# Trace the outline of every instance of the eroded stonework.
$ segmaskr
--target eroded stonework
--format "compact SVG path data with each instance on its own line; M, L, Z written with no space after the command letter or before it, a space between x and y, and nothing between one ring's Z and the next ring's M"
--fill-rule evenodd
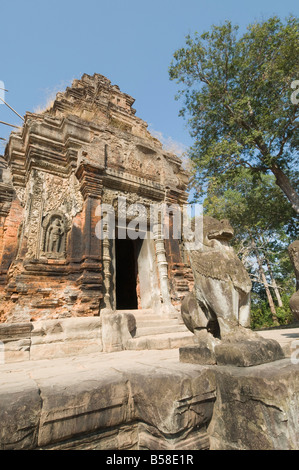
M128 204L143 204L147 213L151 204L161 203L182 205L186 203L188 177L178 157L164 150L161 143L148 132L146 123L136 116L133 107L134 99L121 91L106 78L98 74L91 76L85 74L62 93L58 93L52 107L39 114L27 112L21 131L12 132L1 163L0 200L0 322L16 323L79 316L98 316L102 310L111 311L121 308L123 302L118 299L116 263L120 244L115 240L99 239L96 232L100 216L99 207L101 203L116 205L120 198L126 198ZM129 308L161 308L169 312L185 295L193 281L190 267L183 258L179 240L162 240L156 227L156 240L147 238L141 243L134 242L130 249L135 252L136 279L137 305ZM123 210L120 205L116 209L116 215ZM126 216L127 221L132 220L129 211ZM152 293L150 299L146 291Z

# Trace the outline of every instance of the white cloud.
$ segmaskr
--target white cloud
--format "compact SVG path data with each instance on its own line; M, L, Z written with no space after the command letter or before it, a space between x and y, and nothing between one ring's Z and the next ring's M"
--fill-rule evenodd
M183 167L190 172L191 167L190 160L187 154L188 147L182 143L174 140L172 137L163 135L163 133L159 131L154 130L153 128L149 128L149 132L162 143L164 150L165 150L174 154L181 158Z
M74 79L66 81L63 81L51 88L45 88L44 91L45 96L44 101L42 104L37 105L34 109L34 113L40 113L44 112L49 109L53 104L55 100L57 93L65 90L67 86L70 86L73 80Z
M162 132L155 130L151 128L150 127L149 132L162 143L163 147L165 150L175 154L180 157L181 157L184 152L186 152L187 148L185 145L180 142L174 140L172 137L168 136L164 136Z

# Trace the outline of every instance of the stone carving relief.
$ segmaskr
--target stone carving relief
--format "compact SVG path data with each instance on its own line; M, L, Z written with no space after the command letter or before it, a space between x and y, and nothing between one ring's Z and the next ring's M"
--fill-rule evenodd
M81 150L78 153L77 167L79 167L81 163L86 163L95 167L104 169L105 165L105 152L106 140L107 140L106 136L101 134L101 136L94 136L93 140L89 143L82 146Z
M61 210L70 217L73 217L83 209L83 198L79 189L79 183L73 172L69 178L62 178L45 172L44 177L44 198L45 202L44 209L45 213L56 210Z
M120 219L124 219L128 221L137 218L142 222L147 223L149 219L149 215L146 207L142 203L129 201L124 199L120 197L113 201L113 206L116 213Z
M188 183L189 175L183 170L182 170L180 162L176 161L173 161L165 156L163 156L161 164L161 181L165 186L170 187L174 187L180 189L185 189Z
M46 256L48 258L65 258L66 246L67 222L63 214L57 212L53 212L45 217L42 223L42 256Z
M25 206L26 200L26 189L22 187L16 186L14 188L17 196L23 208Z
M107 161L107 166L110 167L114 167L119 169L123 171L126 169L126 149L122 146L120 142L116 141L118 142L109 143Z
M27 245L26 258L35 259L38 257L38 251L41 221L44 201L43 198L43 179L40 173L35 170L33 170L30 176L27 187L27 193L25 213L24 231L23 236L27 241Z
M133 142L128 142L125 140L121 140L112 134L109 139L105 138L105 144L107 144L107 153L106 157L107 159L106 163L108 168L114 168L144 178L160 182L161 176L161 164L162 166L161 157L156 152L136 144Z
M160 182L161 176L161 157L154 152L150 153L146 153L140 149L142 147L138 147L131 150L127 160L127 166L129 171L135 173L144 178Z
M137 217L141 220L145 222L149 222L150 218L150 206L153 202L152 200L148 199L137 194L126 191L121 191L123 192L108 189L104 189L102 200L103 204L108 204L112 206L114 210L115 218L125 218L129 221Z
M36 259L48 253L52 253L51 257L63 257L65 252L66 228L70 225L70 222L75 215L81 211L83 207L83 198L80 192L78 180L73 173L67 178L60 177L43 171L38 171L34 169L31 174L28 180L26 189L25 220L20 235L20 244L19 253L21 253L21 245L25 239L27 246L25 257L29 259ZM51 219L54 213L58 214L56 222L52 219L53 225L52 234L49 240L49 244L45 245L45 220ZM53 239L55 230L57 238L55 244ZM59 239L59 230L65 232ZM52 242L52 249L50 246Z

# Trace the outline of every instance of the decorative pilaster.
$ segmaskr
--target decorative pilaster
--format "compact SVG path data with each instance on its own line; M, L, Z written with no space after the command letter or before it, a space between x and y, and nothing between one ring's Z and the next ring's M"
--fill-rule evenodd
M78 281L81 289L84 293L84 302L91 298L93 299L94 309L99 313L100 301L103 297L102 286L103 281L102 274L102 252L101 242L96 234L96 226L99 218L96 216L98 204L101 204L102 186L102 167L91 166L86 160L89 156L85 156L78 168L76 174L80 184L80 189L84 199L84 207L83 211L84 215L83 250L83 254L81 266L82 273Z
M158 269L160 284L160 288L163 305L168 310L172 310L172 306L171 301L169 289L168 278L168 266L165 249L161 223L157 222L157 223L153 224L153 232L157 261Z
M112 274L111 271L111 259L110 246L111 242L108 238L104 238L103 243L103 254L102 258L103 262L104 286L104 304L106 309L111 310L112 310L111 299L111 278Z

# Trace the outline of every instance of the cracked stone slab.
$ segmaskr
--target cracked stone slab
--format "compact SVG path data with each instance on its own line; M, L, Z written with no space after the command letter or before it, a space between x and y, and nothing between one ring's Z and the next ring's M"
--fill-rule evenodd
M32 401L36 394L36 412L31 416L24 415L23 419L29 423L34 439L23 443L23 448L72 449L86 448L97 449L143 449L208 448L209 442L206 430L212 415L213 403L215 399L215 389L214 376L206 369L200 366L181 365L178 360L178 351L126 351L108 354L93 354L79 357L18 363L0 367L0 377L6 385L2 389L9 399L5 406L8 420L15 422L19 420L18 408L16 413L15 395L9 393L12 389L23 398L26 407L27 392ZM0 421L3 439L1 442L2 448L11 448L6 444L7 438L12 446L18 437L16 427L5 429Z
M299 450L299 366L292 363L289 358L277 361L257 366L244 368L228 366L220 366L215 369L217 376L217 397L213 412L213 416L208 430L210 438L211 450Z
M141 450L259 449L299 449L299 367L287 359L252 367L216 366L205 366L180 362L178 350L126 351L105 354L98 354L0 365L0 449L87 449L110 450L114 449Z
M38 386L26 373L19 371L17 374L7 374L5 381L1 374L0 393L0 450L14 450L33 449L37 447L38 441L38 433L42 404Z

